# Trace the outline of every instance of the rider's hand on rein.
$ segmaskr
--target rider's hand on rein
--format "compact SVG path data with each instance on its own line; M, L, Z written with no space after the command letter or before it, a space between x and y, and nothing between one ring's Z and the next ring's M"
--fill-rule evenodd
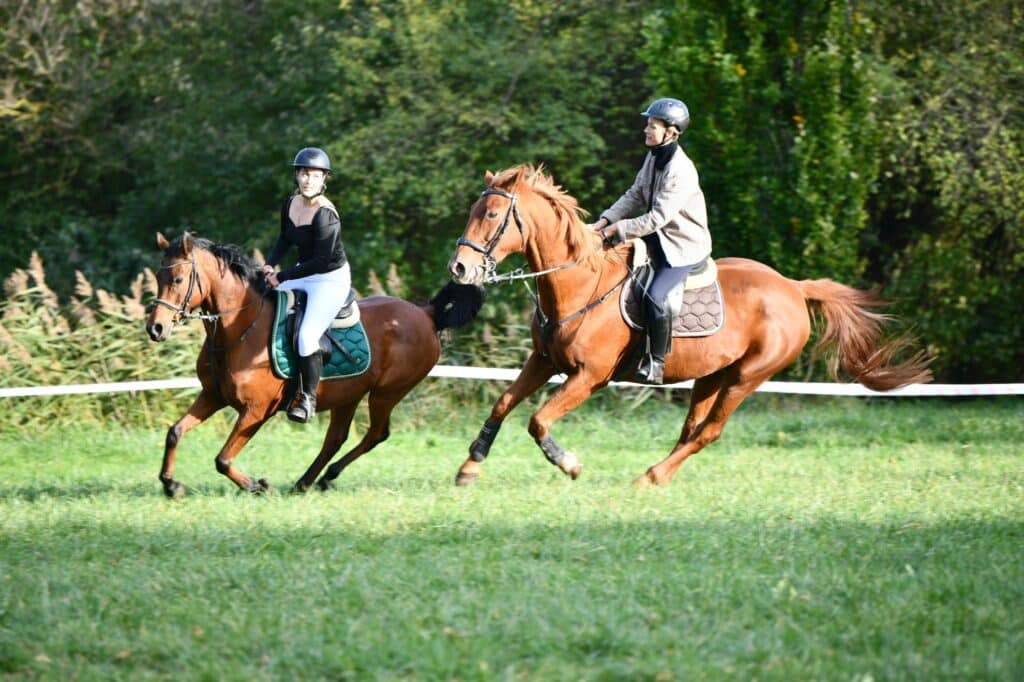
M620 237L618 231L614 229L609 225L607 225L597 230L601 237L603 242L606 247L612 247L624 241Z

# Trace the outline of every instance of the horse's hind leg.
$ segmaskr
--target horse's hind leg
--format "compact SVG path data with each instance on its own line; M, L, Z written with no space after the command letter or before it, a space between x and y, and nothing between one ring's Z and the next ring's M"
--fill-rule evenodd
M690 408L677 444L669 455L634 481L633 486L667 485L685 460L719 438L726 422L746 397L752 393L767 377L763 375L736 383L737 368L731 366L711 375L697 380L694 385Z
M293 488L294 492L306 492L314 483L320 472L337 452L348 437L351 423L359 403L358 400L349 404L341 406L332 410L331 415L324 442L319 454Z
M486 457L505 417L524 399L540 388L554 375L555 371L548 360L541 354L534 350L515 380L494 405L491 413L477 437L470 445L470 455L460 468L455 479L456 485L468 485L474 483L479 477L480 465Z
M321 490L329 489L331 482L350 464L388 438L390 434L390 415L394 407L409 390L380 394L371 393L368 402L370 422L366 433L357 445L339 460L330 465L317 484Z
M683 424L680 436L677 444L681 444L690 440L707 417L719 395L729 367L710 375L695 380L691 393L689 410Z
M172 498L181 498L186 492L185 486L173 478L174 466L177 447L184 435L193 428L201 423L225 406L224 402L218 397L204 389L194 401L184 416L171 426L166 435L164 453L161 471L159 477L166 495Z

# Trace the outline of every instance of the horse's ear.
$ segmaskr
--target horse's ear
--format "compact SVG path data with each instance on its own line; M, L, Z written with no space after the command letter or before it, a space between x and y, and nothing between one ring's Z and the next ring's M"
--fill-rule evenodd
M157 231L156 240L157 244L161 251L165 251L169 248L170 244L163 234Z
M489 188L491 186L495 176L490 170L486 170L484 175L485 183Z
M184 231L182 239L182 245L183 255L187 256L191 253L193 245L193 241L192 236L188 231Z

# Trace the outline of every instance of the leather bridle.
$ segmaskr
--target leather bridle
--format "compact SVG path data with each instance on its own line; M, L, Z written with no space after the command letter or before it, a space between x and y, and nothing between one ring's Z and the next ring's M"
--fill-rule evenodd
M481 198L491 195L498 195L509 199L510 203L503 220L496 232L488 241L485 247L460 236L457 240L456 247L465 246L483 255L485 273L484 283L490 283L495 282L497 262L493 256L493 252L500 242L513 219L519 231L524 248L526 244L525 234L522 220L517 206L518 196L495 188L488 188L481 193Z
M456 241L457 247L465 246L483 255L485 273L483 280L484 285L517 280L522 280L535 304L542 328L558 327L589 312L606 300L629 279L631 273L627 270L626 276L605 293L592 302L561 320L549 321L542 312L538 295L533 292L526 280L534 279L547 274L576 266L585 260L585 257L537 272L530 272L524 267L502 275L496 273L497 263L492 254L494 250L500 242L511 221L514 220L519 231L524 250L527 244L522 220L517 206L518 195L494 188L488 188L481 193L481 198L491 195L498 195L509 199L510 203L503 220L497 231L487 242L486 247L460 236Z
M172 325L176 325L180 320L201 319L215 319L220 316L211 316L200 313L196 314L189 312L191 298L194 290L198 287L200 295L203 295L201 282L198 276L198 272L194 252L188 261L183 260L160 266L160 270L166 270L185 265L190 265L191 269L187 291L179 307L174 304L158 297L153 303L154 306L163 306L173 311L176 315L172 319Z
M182 260L161 266L159 270L165 270L184 265L191 265L192 269L190 273L188 288L180 306L176 306L171 302L158 298L152 302L154 306L163 306L173 311L176 315L172 319L172 325L177 325L180 320L190 320L197 319L209 322L215 322L226 315L240 312L248 308L249 304L237 309L215 313L189 312L190 305L193 292L197 287L202 298L203 292L194 253L189 261Z

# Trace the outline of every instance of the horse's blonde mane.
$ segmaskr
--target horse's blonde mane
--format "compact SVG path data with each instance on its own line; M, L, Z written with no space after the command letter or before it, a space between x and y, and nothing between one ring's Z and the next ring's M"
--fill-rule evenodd
M581 219L589 213L580 207L577 200L566 192L546 173L543 165L522 164L497 172L493 177L490 184L492 188L499 189L522 196L528 193L536 194L548 202L556 213L559 233L564 235L573 259L583 257L585 263L592 267L596 267L596 260L600 257L601 249L595 247L595 236L588 231Z

